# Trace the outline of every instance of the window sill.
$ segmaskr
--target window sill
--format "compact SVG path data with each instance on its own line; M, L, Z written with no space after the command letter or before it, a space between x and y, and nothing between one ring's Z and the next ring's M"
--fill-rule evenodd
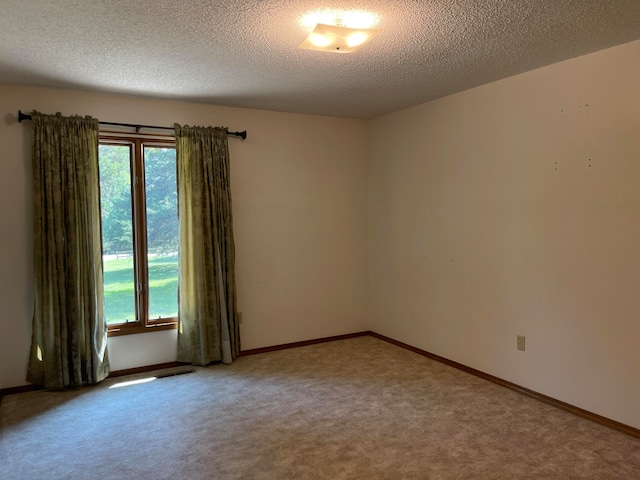
M156 323L145 326L135 325L129 325L125 324L108 326L108 337L136 334L146 333L164 330L168 330L177 329L178 325L178 321L169 321L164 323Z

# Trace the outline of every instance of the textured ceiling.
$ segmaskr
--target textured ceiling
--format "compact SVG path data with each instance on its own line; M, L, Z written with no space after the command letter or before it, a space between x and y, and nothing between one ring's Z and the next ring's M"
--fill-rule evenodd
M535 68L640 38L640 0L400 0L396 1L226 0L221 2L197 0L1 0L0 5L0 82L114 92L191 100L223 105L282 111L365 118L387 113ZM335 12L330 17L343 18L340 8L375 13L381 33L355 54L337 54L297 49L312 28L301 20L311 11Z

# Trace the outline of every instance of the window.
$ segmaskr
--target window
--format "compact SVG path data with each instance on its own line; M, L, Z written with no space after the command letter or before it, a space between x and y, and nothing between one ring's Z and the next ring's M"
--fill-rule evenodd
M176 327L178 312L178 236L176 159L173 139L138 135L129 137L101 134L99 152L104 283L104 310L110 336Z

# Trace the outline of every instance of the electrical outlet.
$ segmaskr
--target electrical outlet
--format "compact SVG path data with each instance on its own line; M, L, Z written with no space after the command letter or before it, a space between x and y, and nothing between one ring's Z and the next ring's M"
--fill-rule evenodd
M521 351L525 351L525 336L521 335L517 335L517 349Z
M242 312L238 312L237 314L238 318L238 323L241 324L243 323L243 316Z

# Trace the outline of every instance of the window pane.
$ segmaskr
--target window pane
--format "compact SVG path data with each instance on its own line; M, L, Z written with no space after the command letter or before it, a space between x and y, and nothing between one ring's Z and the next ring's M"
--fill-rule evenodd
M162 318L177 317L178 313L178 232L176 166L175 148L145 147L144 152L145 166L148 266L149 316L150 321Z
M126 145L100 145L99 154L103 255L104 276L105 316L109 325L136 320L135 307L132 219L130 162L130 147Z

